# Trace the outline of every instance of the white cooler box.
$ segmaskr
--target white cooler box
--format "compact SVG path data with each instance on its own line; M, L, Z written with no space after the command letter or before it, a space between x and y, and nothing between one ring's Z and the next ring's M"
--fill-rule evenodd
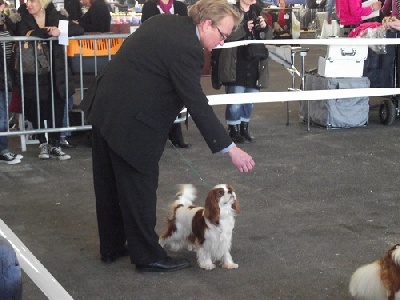
M351 46L329 45L327 48L327 53L325 57L319 57L318 66L318 75L326 77L362 77L363 73L364 63L368 56L368 45L355 46Z
M368 123L369 108L368 97L355 97L351 98L322 100L316 100L308 101L310 114L310 119L312 123L328 128L343 128L362 127L367 125ZM369 88L370 82L367 77L355 78L327 78L311 74L305 74L305 90L330 90L339 89L362 88ZM305 121L307 118L307 101L300 101L300 114Z

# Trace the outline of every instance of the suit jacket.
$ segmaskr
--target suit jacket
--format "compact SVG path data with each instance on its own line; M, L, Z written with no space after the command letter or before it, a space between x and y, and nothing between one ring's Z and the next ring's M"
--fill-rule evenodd
M157 166L163 152L170 128L181 109L186 106L199 130L213 153L218 152L229 146L232 142L226 131L214 113L200 84L201 69L204 62L204 54L202 46L196 34L196 27L190 17L163 14L155 16L143 23L136 32L127 38L115 56L108 64L89 89L83 101L83 108L89 114L88 119L90 123L98 129L111 148L131 165L142 172L153 171Z
M143 23L152 16L160 14L160 11L157 6L157 2L153 1L146 1L143 6L142 10L141 23ZM187 8L186 4L178 0L173 1L174 14L181 16L187 16L188 14Z

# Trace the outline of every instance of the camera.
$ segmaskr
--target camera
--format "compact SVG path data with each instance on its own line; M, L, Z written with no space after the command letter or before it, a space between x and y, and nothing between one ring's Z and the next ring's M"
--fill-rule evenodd
M259 16L255 16L254 18L253 16L253 20L254 30L260 31L259 30L261 29L260 22L260 18Z

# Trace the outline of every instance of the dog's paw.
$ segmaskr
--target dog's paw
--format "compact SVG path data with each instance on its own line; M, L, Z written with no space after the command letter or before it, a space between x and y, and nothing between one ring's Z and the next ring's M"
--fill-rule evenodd
M200 268L207 270L211 270L217 267L216 266L215 264L202 264L201 263Z
M159 245L164 248L165 244L166 244L166 240L161 238L159 240Z
M195 246L196 245L190 244L187 246L187 250L191 252L196 252L197 251L197 247Z
M222 266L222 268L229 269L236 269L240 266L238 264L232 263L224 263Z

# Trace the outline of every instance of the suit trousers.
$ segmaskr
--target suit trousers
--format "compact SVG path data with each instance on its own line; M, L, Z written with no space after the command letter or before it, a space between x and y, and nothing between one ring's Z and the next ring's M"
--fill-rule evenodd
M155 231L156 219L156 210L158 179L159 170L157 161L151 171L144 173L137 170L115 152L111 148L94 125L91 133L93 145L92 152L94 188L96 199L96 209L100 243L100 254L105 255L119 251L127 243L132 264L149 264L166 258L166 252L158 243L159 237Z

